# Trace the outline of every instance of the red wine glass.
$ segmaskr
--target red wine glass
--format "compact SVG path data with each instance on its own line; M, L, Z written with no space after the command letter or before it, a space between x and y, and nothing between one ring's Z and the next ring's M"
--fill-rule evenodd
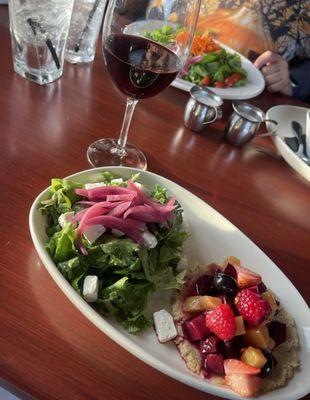
M146 169L147 163L146 158L142 151L132 144L127 142L129 128L133 113L138 100L154 96L169 86L183 66L188 56L196 26L201 0L162 0L159 6L153 6L154 1L126 0L110 0L104 21L102 38L104 59L108 72L114 83L121 92L127 96L126 109L120 134L118 139L110 138L105 138L98 140L90 145L87 152L88 161L95 167L118 165ZM153 33L159 30L162 34L158 35ZM139 3L139 7L135 6Z

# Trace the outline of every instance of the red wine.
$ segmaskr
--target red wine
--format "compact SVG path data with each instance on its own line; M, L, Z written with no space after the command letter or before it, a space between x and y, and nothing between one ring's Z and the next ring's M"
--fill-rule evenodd
M121 92L136 99L140 99L153 96L165 89L175 78L181 67L179 59L174 53L167 48L157 43L143 37L124 34L115 34L108 37L103 47L106 66L112 79Z

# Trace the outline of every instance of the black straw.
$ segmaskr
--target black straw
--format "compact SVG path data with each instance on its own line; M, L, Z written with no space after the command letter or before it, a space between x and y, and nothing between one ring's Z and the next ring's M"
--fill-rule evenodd
M51 40L48 37L45 42L51 54L57 68L58 70L61 67L60 62L54 47ZM34 35L36 36L38 30L43 34L47 33L46 32L42 27L39 22L31 18L29 18L28 17L27 22L30 26L32 30Z
M86 24L82 32L76 45L74 50L75 52L79 52L82 41L88 29L92 19L98 7L101 0L96 0L90 13L89 14Z

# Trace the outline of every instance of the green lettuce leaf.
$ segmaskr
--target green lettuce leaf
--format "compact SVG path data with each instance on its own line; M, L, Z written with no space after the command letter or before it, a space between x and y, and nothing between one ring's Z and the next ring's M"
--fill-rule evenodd
M142 264L146 279L154 284L157 289L175 289L180 287L184 282L185 271L180 272L175 269L181 258L182 246L188 235L182 228L183 219L182 215L182 211L179 204L174 211L174 217L169 222L168 227L162 227L158 226L157 235L158 244L155 248L149 249L144 246L140 248L139 255Z
M113 266L119 266L123 267L125 266L129 266L136 261L138 253L138 246L135 242L130 239L125 238L123 239L113 239L107 242L100 245L101 250L110 257L109 264Z
M154 289L153 285L149 282L141 282L137 283L131 280L127 277L123 277L111 285L102 289L99 294L99 298L97 303L101 306L101 312L113 315L122 322L123 326L131 333L137 333L149 327L151 322L144 314L148 301L150 295Z
M62 230L55 233L45 245L47 250L55 262L56 263L68 260L74 257L78 254L78 250L77 250L75 245L76 235L76 231L71 224L67 224Z
M165 204L168 200L167 193L167 189L160 186L161 185L156 185L155 188L154 192L152 193L152 197L160 202L160 203Z
M216 52L211 52L213 53L209 53L203 56L203 59L201 60L201 64L205 64L212 63L218 61L220 57L218 53Z
M161 29L157 29L152 31L148 31L144 32L144 36L152 40L160 43L164 45L168 45L174 42L176 38L176 36L181 30L182 32L182 28L177 28L175 29L169 25L164 25Z
M68 280L76 291L80 294L82 294L82 285L88 269L88 265L83 262L83 257L78 256L66 261L59 262L57 266L60 271L64 277Z
M139 259L139 249L137 244L130 239L123 238L125 239L113 239L105 243L100 245L100 247L105 256L107 257L106 262L111 271L115 274L125 276L132 278L145 280L145 275L143 271L141 263Z
M47 215L48 222L47 231L48 236L52 236L57 231L61 230L61 227L59 226L58 219L61 214L72 211L73 204L79 200L81 197L75 194L75 189L84 187L83 184L74 182L66 179L52 179L51 184L50 192L51 196L50 198L41 202L39 208L43 214Z
M161 250L156 247L156 248L148 250L143 246L140 250L140 258L142 263L146 278L149 282L153 283L156 289L175 289L179 288L184 282L184 278L187 271L175 272L175 268L166 264L166 259L169 259L169 261L176 261L176 256L169 257L169 253L170 255L168 247L161 255Z

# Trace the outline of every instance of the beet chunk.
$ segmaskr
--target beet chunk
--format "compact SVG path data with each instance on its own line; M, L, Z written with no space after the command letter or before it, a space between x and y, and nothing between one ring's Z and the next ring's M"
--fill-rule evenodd
M219 375L224 375L224 360L222 355L220 354L208 354L205 359L204 362L204 368L207 372L208 373L213 373Z
M236 336L230 340L220 342L220 353L223 354L224 358L235 358L239 359L241 355L241 349L245 347L245 344L243 339L242 336Z
M268 326L269 334L271 338L275 341L276 346L277 346L286 341L286 324L278 321L272 321Z
M205 313L202 313L196 317L184 322L182 325L183 333L184 331L185 338L191 342L194 342L200 340L204 338L209 334L212 332L206 327L205 322Z
M205 339L200 341L200 352L203 358L207 355L210 354L218 353L219 351L219 345L221 341L220 340L217 336L210 336Z
M224 273L225 271L225 274L229 275L236 280L237 280L237 273L236 269L232 264L228 263L226 267Z
M213 276L212 276L208 274L204 274L198 278L195 284L196 294L199 295L209 295L214 293L213 282Z

